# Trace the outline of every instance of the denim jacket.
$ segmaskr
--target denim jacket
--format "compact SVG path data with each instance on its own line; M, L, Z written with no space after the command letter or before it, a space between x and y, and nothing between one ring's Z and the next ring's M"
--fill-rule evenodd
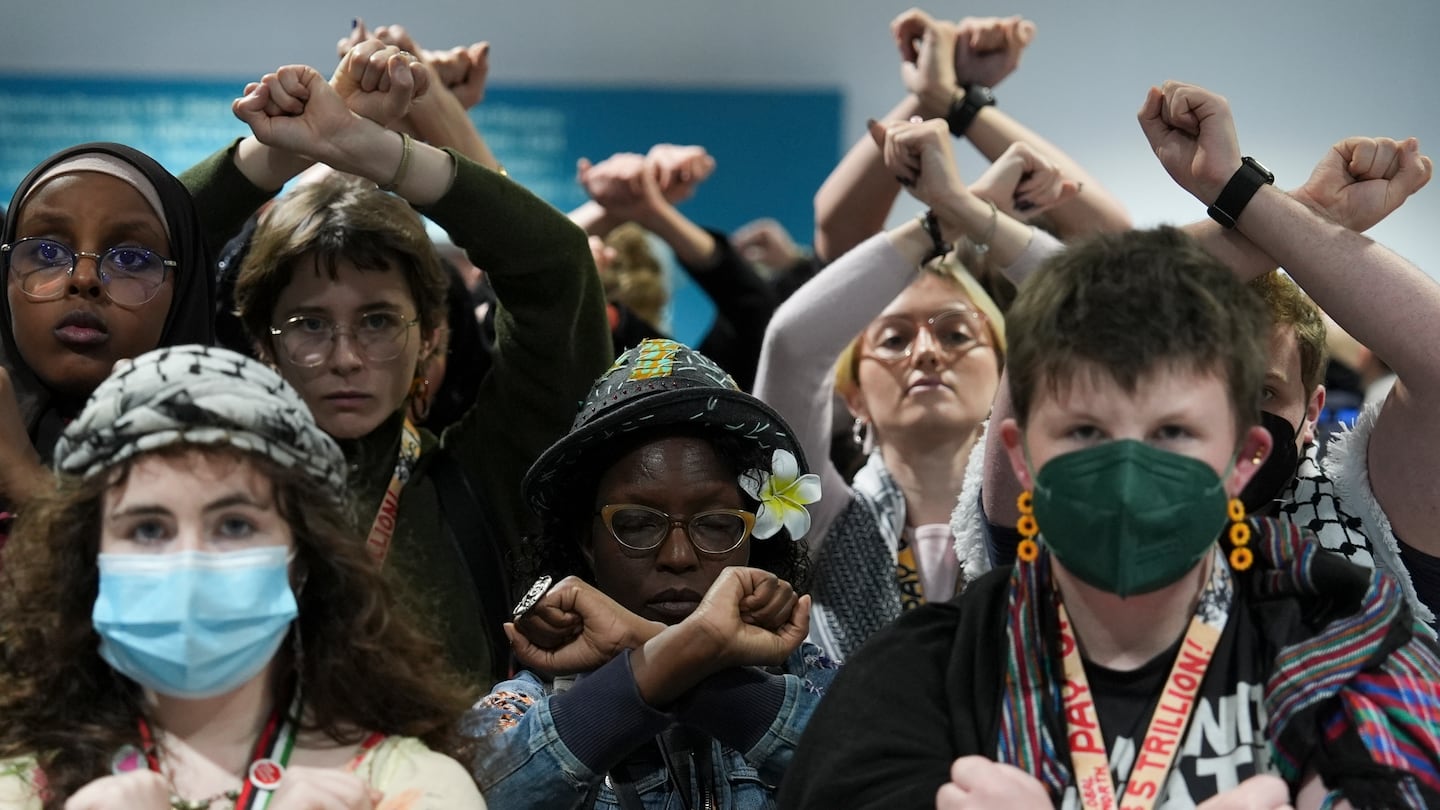
M656 711L641 699L630 668L628 652L576 680L572 689L558 691L529 671L499 685L466 714L462 731L480 741L471 767L489 805L497 810L587 808L586 801L595 791L594 808L623 808L606 772L677 722L709 736L712 772L706 781L687 773L691 786L707 781L715 789L713 808L772 808L775 792L807 722L838 668L815 647L805 643L788 660L783 675L746 667L719 673L699 685L667 712ZM629 774L644 810L686 808L667 770L657 762L651 771ZM694 789L688 806L705 806Z

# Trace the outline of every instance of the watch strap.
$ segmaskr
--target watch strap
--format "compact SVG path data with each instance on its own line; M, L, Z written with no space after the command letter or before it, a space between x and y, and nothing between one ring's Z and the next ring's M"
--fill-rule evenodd
M1242 164L1232 176L1213 204L1208 207L1207 214L1226 229L1233 229L1244 208L1263 185L1273 184L1275 175L1250 156L1242 157Z
M962 137L984 107L993 105L997 102L991 88L977 84L964 86L964 93L957 92L952 99L950 107L945 117L950 133L956 137Z

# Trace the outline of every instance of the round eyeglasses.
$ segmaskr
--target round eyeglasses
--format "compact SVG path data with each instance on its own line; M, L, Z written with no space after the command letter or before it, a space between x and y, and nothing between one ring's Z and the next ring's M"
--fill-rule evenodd
M991 345L985 317L974 310L962 308L943 311L923 320L901 316L882 318L867 331L864 356L886 363L898 363L911 357L919 344L921 332L928 332L936 352L948 361L956 360L976 348Z
M705 511L686 518L677 518L657 509L633 504L610 504L601 508L598 513L610 533L622 546L635 551L650 551L659 547L671 530L677 526L684 528L688 539L698 551L714 555L725 554L735 549L750 535L757 517L750 511L725 509Z
M27 237L10 244L0 245L0 251L7 259L10 275L17 281L26 298L37 301L54 300L65 296L80 256L95 259L102 288L112 302L129 307L145 304L155 297L166 280L169 268L177 267L179 263L143 248L131 246L112 247L102 254L75 250L61 242L41 237Z
M291 362L300 367L313 367L321 365L331 354L339 335L348 333L358 346L360 353L366 360L377 363L395 359L405 350L410 327L419 324L419 318L406 319L398 313L387 311L378 311L361 314L350 327L341 327L328 318L315 314L293 316L278 327L270 327L270 333L279 338L280 346Z

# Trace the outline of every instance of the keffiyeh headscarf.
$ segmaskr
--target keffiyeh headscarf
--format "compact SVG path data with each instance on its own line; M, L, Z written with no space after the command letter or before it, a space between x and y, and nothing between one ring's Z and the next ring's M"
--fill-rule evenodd
M175 444L226 445L264 457L284 468L300 469L330 496L343 503L346 496L346 467L343 454L333 439L319 428L303 400L272 368L227 349L191 345L160 349L117 363L114 371L96 390L80 415L66 428L54 451L55 472L89 478L138 455Z

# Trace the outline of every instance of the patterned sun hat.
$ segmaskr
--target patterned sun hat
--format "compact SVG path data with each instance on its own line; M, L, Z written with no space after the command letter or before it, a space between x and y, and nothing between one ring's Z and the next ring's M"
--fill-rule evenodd
M185 345L159 349L117 363L111 374L97 387L81 414L67 426L54 451L55 472L89 478L135 456L176 444L226 445L265 457L282 467L300 469L330 496L343 503L346 497L346 461L337 443L317 425L308 407L290 385L268 366L225 348Z
M621 354L610 368L597 381L583 403L569 432L544 452L530 468L522 484L524 496L538 516L547 514L560 498L574 495L567 489L583 459L618 438L637 431L655 431L670 427L696 426L756 443L767 455L777 449L793 454L802 473L808 468L792 430L774 410L750 394L743 392L726 372L704 355L674 340L648 339Z

